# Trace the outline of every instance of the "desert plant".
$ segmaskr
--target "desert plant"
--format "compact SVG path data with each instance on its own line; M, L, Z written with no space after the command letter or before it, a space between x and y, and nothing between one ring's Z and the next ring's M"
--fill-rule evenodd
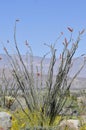
M1 107L4 107L4 108L8 106L6 104L7 102L6 102L6 95L7 97L10 95L12 97L14 95L14 91L16 90L14 89L15 84L11 76L9 76L9 73L7 72L5 66L1 72L1 76L0 76L0 105L1 105ZM6 74L8 74L6 75ZM7 76L8 75L8 76ZM14 91L13 91L14 90Z
M9 59L12 69L12 71L11 72L16 84L18 90L20 89L22 92L28 108L28 112L26 112L23 108L21 103L19 101L19 103L21 106L23 111L27 116L31 123L35 125L32 118L36 113L36 117L38 121L38 126L39 126L43 127L47 125L45 123L46 121L48 126L53 126L56 119L60 114L61 112L63 115L63 109L66 102L69 94L70 92L70 88L73 81L80 72L84 66L85 64L85 60L84 62L81 66L77 73L76 73L72 79L69 83L67 81L69 72L71 67L72 61L72 59L78 47L79 42L84 30L80 31L77 38L75 42L73 40L72 42L72 37L73 29L72 29L68 27L69 32L70 30L71 36L68 42L66 38L64 39L63 45L64 47L61 55L60 56L60 62L58 71L55 77L54 74L54 68L56 61L56 52L55 43L51 45L46 45L50 48L51 56L50 63L48 72L47 77L44 85L43 76L43 62L45 59L46 54L41 61L41 71L38 71L38 68L36 74L34 74L33 54L30 46L26 40L26 45L27 47L30 60L30 71L27 66L24 62L21 54L18 47L16 39L16 23L19 21L17 20L16 19L14 30L14 41L17 54L16 53L17 57L16 56L12 57L9 53L7 49L4 46L4 49ZM69 49L69 44L71 44L72 43L71 49L70 47ZM18 101L17 97L15 95L15 97L17 100ZM45 88L45 92L44 92L43 88ZM39 77L41 77L41 80L40 79ZM37 79L37 80L35 79L36 77ZM32 116L29 115L33 114L32 115ZM59 123L60 122L56 123L59 124ZM40 100L41 97L41 102Z

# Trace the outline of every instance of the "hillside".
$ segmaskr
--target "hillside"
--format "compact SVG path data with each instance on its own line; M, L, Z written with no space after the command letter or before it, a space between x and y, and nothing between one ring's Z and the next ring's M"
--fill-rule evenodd
M86 89L86 64L80 73L74 81L71 87L72 90L75 90ZM71 69L70 70L69 75L68 73L69 80L69 82L74 75L79 69L83 63L83 62L86 58L85 56L83 57L81 57L73 59L72 64L73 64ZM8 58L5 54L1 54L0 57L1 57L0 64L0 74L5 66L5 68L6 74L9 75L10 75L9 69L10 71L11 67L11 66L9 62ZM34 56L33 58L34 72L35 75L36 71L36 67L38 67L38 71L40 72L40 63L42 58L40 57ZM46 79L49 65L50 61L50 59L48 58L46 58L43 63L43 71L44 79ZM30 58L27 59L27 57L23 55L22 54L22 58L26 66L27 64L28 68L29 70L30 68ZM60 59L57 59L54 69L54 74L55 76L58 71L58 68L60 63ZM15 55L12 56L16 56L14 57L19 58Z

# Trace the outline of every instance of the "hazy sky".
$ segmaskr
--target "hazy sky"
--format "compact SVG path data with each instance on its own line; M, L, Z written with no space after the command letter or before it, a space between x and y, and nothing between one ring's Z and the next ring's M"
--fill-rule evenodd
M25 40L28 40L30 45L31 45L34 55L41 56L48 51L48 49L45 45L44 47L44 43L50 44L54 42L60 33L60 32L64 32L64 35L62 39L58 41L57 47L57 51L60 52L62 47L62 42L64 38L65 37L69 38L69 33L67 29L67 27L72 27L74 30L73 38L74 37L75 39L78 34L78 31L83 29L84 27L86 30L86 0L0 0L0 42L2 42L2 40L6 47L8 43L5 41L9 40L11 45L13 46L13 38L14 24L16 19L20 19L20 21L17 25L17 39L19 47L22 53L24 52L24 44ZM82 53L86 53L86 33L85 33L82 38L81 43L80 41L79 47L76 53L76 56L78 56L82 54ZM3 53L1 45L0 44L1 51L0 53ZM11 49L10 52L12 52Z

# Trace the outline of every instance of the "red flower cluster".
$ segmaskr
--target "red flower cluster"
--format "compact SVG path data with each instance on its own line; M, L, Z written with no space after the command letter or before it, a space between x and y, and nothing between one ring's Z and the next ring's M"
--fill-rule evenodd
M3 49L6 51L8 50L4 47Z
M84 33L85 31L85 29L83 29L80 33L79 31L80 35Z
M66 38L65 37L65 42L66 48L68 46L68 42Z
M68 30L71 32L73 32L73 28L68 27Z
M40 76L40 73L37 73L37 76Z

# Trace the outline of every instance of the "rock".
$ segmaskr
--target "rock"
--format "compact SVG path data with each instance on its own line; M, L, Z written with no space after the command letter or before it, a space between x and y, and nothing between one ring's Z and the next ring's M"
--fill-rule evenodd
M61 130L65 130L63 129L67 127L68 129L69 130L79 130L80 124L79 120L68 119L70 120L65 120L61 121L60 125L59 125Z
M12 125L11 119L12 121L12 116L6 112L0 112L0 129L5 130L10 130Z

